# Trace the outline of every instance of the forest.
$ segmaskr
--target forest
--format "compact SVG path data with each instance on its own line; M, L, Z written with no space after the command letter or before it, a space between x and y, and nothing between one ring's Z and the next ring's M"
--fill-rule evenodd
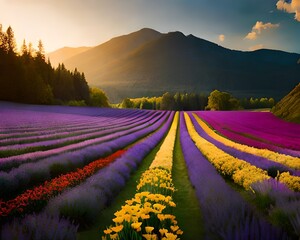
M32 43L27 44L24 39L20 50L18 51L13 29L9 26L4 32L0 23L0 100L36 104L51 104L86 105L99 106L108 107L108 100L104 92L98 89L90 89L83 73L80 72L75 68L73 72L65 68L64 64L60 64L56 69L53 68L49 59L45 60L45 53L43 44L41 40L38 43L37 50L33 47ZM92 101L96 99L96 102Z
M223 92L218 90L214 90L208 95L204 94L192 93L175 93L165 92L162 96L158 97L149 97L135 98L131 99L126 97L120 104L116 105L121 108L151 109L154 110L173 110L180 111L203 110L232 110L251 109L268 108L272 108L275 104L275 100L272 98L265 98L267 97L259 98L244 98L240 99L236 98L227 92Z

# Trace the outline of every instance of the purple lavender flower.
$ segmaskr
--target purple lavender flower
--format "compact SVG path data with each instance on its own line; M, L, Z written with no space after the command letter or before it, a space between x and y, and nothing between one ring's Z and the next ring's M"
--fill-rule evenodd
M195 189L196 194L203 213L206 231L206 238L211 239L286 239L287 235L280 229L274 227L257 216L252 209L242 198L239 194L232 189L228 185L215 169L201 153L189 136L182 113L180 114L180 142L188 170L190 180Z
M60 195L50 200L45 211L51 214L59 214L73 219L78 222L80 221L92 223L96 216L100 212L109 204L119 191L123 188L131 173L135 171L140 163L163 138L171 125L174 113L169 115L167 122L164 125L151 135L132 147L123 155L118 159L89 178L83 183L74 188L64 192Z

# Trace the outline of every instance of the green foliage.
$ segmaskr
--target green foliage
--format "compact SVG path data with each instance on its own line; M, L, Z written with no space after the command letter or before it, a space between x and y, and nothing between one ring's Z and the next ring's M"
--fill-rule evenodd
M120 107L123 108L133 108L133 103L129 98L125 98L122 102Z
M97 88L90 88L90 104L91 106L100 107L109 107L108 99L106 95L101 89Z
M267 108L271 108L275 105L275 101L274 98L263 98L257 99L259 98L253 98L251 97L250 99L245 98L240 101L241 107L243 107L245 109L252 109Z
M68 102L67 105L70 106L87 106L84 100L79 100L81 101L77 100L72 100Z
M210 110L235 110L240 109L240 107L239 100L233 97L233 96L226 92L222 92L218 90L215 90L211 92L208 98L208 103L205 109Z
M174 95L173 95L168 92L167 92L163 94L160 107L161 110L173 110L175 107L175 102Z
M133 99L125 98L122 102L119 107L124 108L150 109L157 110L203 110L207 103L207 96L193 93L187 94L189 93L180 93L172 94L167 92L160 97L155 97L147 98L149 97L137 98Z

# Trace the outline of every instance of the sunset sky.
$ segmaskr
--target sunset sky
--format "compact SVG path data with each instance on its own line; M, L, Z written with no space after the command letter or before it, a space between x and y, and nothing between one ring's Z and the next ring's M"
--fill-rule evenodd
M46 51L49 52L65 46L75 47L80 46L96 46L116 36L123 35L147 27L164 33L172 31L180 31L187 35L192 34L232 49L251 50L262 48L268 48L300 53L300 0L176 0L0 0L0 22L5 30L10 24L13 29L19 46L24 39L36 46L39 39L43 41Z

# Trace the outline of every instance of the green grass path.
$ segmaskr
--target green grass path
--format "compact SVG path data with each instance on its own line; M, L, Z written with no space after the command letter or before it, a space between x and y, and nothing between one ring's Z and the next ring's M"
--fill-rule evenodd
M177 218L179 227L183 230L184 234L180 238L183 240L199 240L204 238L204 226L200 208L194 189L189 180L188 172L187 170L180 143L180 128L178 127L175 145L174 152L173 164L172 175L173 182L177 190L174 194L174 202L178 205L174 210L174 214Z
M113 224L112 220L114 217L114 213L119 210L126 200L130 199L135 196L136 190L137 182L140 178L142 173L148 169L161 145L162 140L147 156L142 162L136 171L131 175L124 188L116 197L109 207L103 210L99 216L98 220L93 227L88 230L77 233L77 239L82 240L96 240L100 239L103 234L103 230L107 228L108 226Z

